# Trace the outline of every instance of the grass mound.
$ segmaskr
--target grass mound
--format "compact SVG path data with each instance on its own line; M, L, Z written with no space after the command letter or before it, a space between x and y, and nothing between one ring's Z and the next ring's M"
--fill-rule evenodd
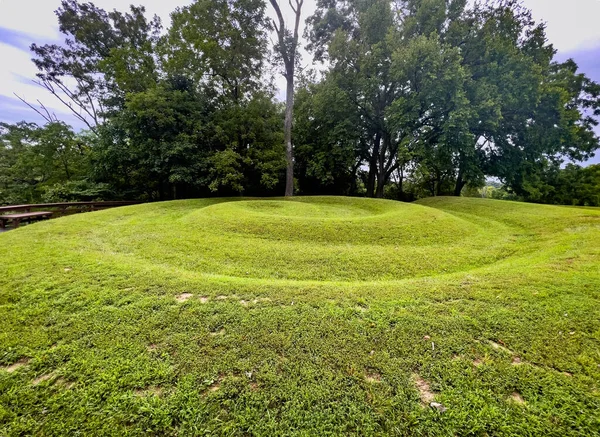
M600 210L534 205L476 199L439 198L408 204L380 200L318 197L288 200L208 199L140 205L63 218L0 234L0 435L42 434L47 435L429 435L595 435L600 428Z

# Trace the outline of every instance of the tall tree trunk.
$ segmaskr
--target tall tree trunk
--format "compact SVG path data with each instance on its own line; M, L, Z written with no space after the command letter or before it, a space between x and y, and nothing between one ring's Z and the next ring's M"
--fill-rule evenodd
M347 194L350 195L355 195L357 191L357 173L358 169L360 166L360 162L358 163L352 167L351 178L349 190Z
M377 183L377 187L375 195L376 198L383 198L384 196L385 183L387 182L385 176L383 175L379 175Z
M294 166L293 155L292 132L293 113L294 101L294 78L293 74L287 76L286 103L284 133L286 150L286 160L287 162L286 177L285 196L293 196L294 188Z
M367 184L367 197L375 197L375 190L377 174L378 157L379 155L381 139L381 133L377 132L374 140L372 153L369 162L369 172Z
M454 192L454 196L460 196L462 191L462 190L466 184L466 183L467 182L462 180L462 176L459 172L459 175L456 182Z
M398 184L398 200L404 200L403 186L404 172L404 165L403 165L399 167L398 172L399 177Z
M296 59L299 35L299 30L302 6L304 0L295 0L295 8L291 0L289 0L289 4L295 15L295 20L293 34L291 44L287 44L288 32L285 21L277 0L269 0L277 16L277 20L272 21L273 26L277 34L279 43L278 50L282 57L286 72L285 76L287 84L286 93L286 106L284 130L284 137L285 141L287 166L286 171L286 179L285 196L293 196L294 188L293 149L292 134L294 96L294 80Z
M384 198L384 190L390 174L386 166L386 155L390 147L390 137L388 133L384 131L382 135L382 143L380 147L378 158L377 177L377 186L376 190L375 197L380 198Z
M460 196L463 189L466 183L467 182L463 180L464 171L463 166L462 152L459 156L460 161L459 162L458 172L455 184L454 192L454 196Z

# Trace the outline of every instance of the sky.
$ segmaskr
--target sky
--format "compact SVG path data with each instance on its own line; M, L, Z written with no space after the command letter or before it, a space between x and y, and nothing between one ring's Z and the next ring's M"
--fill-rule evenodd
M31 81L35 78L36 68L32 62L29 47L31 43L42 44L62 41L54 11L60 6L60 0L0 0L0 121L13 122L24 120L43 123L42 118L15 97L15 93L32 103L39 100L62 120L77 127L82 127L67 110L47 92ZM531 10L535 20L546 22L548 39L558 51L557 57L560 61L572 58L578 63L580 70L593 80L600 82L600 27L597 21L600 16L600 0L523 0L524 5ZM176 7L188 4L190 0L138 0L133 3L145 5L148 15L159 15L165 28L171 23L169 15ZM123 10L126 3L122 0L91 0L98 6L106 10L118 9ZM279 1L289 24L293 23L293 15L286 0ZM315 0L304 0L304 18L310 15L315 7ZM311 64L311 58L305 53L302 60L306 65ZM600 163L600 151L589 163ZM277 83L280 89L284 88L284 81L281 77Z

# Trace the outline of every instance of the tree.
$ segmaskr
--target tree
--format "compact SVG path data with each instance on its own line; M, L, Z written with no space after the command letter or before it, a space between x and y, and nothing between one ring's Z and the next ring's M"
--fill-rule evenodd
M328 59L331 65L328 75L345 93L354 106L362 125L366 138L369 171L366 183L368 196L383 197L385 186L394 172L407 164L417 150L426 150L421 146L441 138L452 123L457 123L457 117L450 114L459 110L463 102L461 83L464 74L459 63L458 51L446 44L437 36L436 29L423 26L425 35L414 35L414 23L406 26L406 20L412 17L410 7L392 10L392 3L386 0L363 2L354 0L331 2L324 0L319 2L316 14L309 18L311 43L309 47L314 53L316 59ZM445 5L442 11L446 14Z
M301 17L301 12L303 4L303 0L294 0L295 5L289 0L289 4L295 15L295 19L293 33L287 27L277 0L269 0L277 16L277 21L273 20L273 26L277 34L278 42L275 47L276 52L279 54L283 62L285 71L284 76L286 80L286 101L284 130L287 167L286 172L285 196L292 196L294 192L294 162L292 136L292 128L294 109L294 87L295 71L298 53L299 26Z
M202 184L201 174L205 173L210 147L205 138L211 105L205 104L204 96L195 92L192 82L178 81L167 81L154 88L138 93L131 93L127 95L124 109L110 118L100 130L100 140L95 148L94 159L96 174L100 181L112 183L119 191L131 190L135 193L144 193L144 197L150 199L160 199L177 198Z
M353 104L361 126L367 153L368 176L366 180L367 195L381 197L391 177L397 184L402 198L402 180L407 177L426 188L431 195L460 195L465 186L481 186L486 175L499 177L520 195L526 195L524 181L543 170L545 161L559 162L563 156L582 160L598 147L598 139L593 132L600 102L598 85L576 72L577 68L571 61L561 64L552 63L555 50L546 41L544 25L534 23L531 13L514 0L476 4L467 10L465 0L404 0L392 2L388 0L321 0L314 15L309 18L310 47L316 60L328 59L330 65L324 79L334 82Z
M524 185L527 189L523 198L526 201L541 203L583 206L600 206L600 165L592 165L584 167L568 163L563 169L556 164L547 162L540 171L530 174L525 178Z
M265 0L196 0L174 11L170 28L162 36L159 19L147 20L142 7L130 7L129 12L107 12L91 3L63 0L57 14L65 43L33 47L39 82L70 108L90 129L86 135L77 135L43 107L35 109L50 122L42 128L25 124L3 128L0 155L0 195L5 199L75 198L101 195L143 199L166 199L195 196L253 194L269 195L285 187L286 197L296 193L359 194L408 200L428 195L458 195L482 187L487 175L500 179L509 195L532 201L561 202L573 192L588 205L592 198L572 182L594 178L584 171L560 168L565 160L582 160L592 155L600 143L594 131L600 112L600 86L581 74L573 61L553 62L555 51L546 40L545 30L517 0L503 0L467 5L466 0L318 0L316 12L307 20L308 47L317 61L327 61L326 69L317 81L314 75L300 76L301 86L296 90L300 22L304 0L288 0L295 20L288 29L278 0L269 0L277 18L271 22L265 16ZM265 79L269 29L278 36L274 48L287 82L285 107L275 101L273 84Z
M379 161L383 161L388 154L388 144L391 137L385 126L385 112L394 99L396 85L391 79L390 70L392 53L396 42L394 17L388 1L380 0L370 2L348 1L339 1L333 2L322 0L317 3L315 14L308 19L310 43L308 47L314 54L316 60L328 59L331 66L327 76L344 92L361 122L367 145L369 173L366 183L367 196L373 197L375 193Z
M164 67L167 73L193 79L196 84L214 90L222 99L237 102L247 98L253 92L263 87L261 80L264 61L267 50L265 4L263 0L196 0L191 5L175 10L172 15L172 25L161 49Z
M352 104L343 91L331 80L326 79L318 83L304 82L298 90L296 98L295 131L295 163L299 191L304 194L335 194L339 195L358 194L357 179L361 164L365 160L363 134L359 117Z
M117 112L122 107L126 93L142 91L155 85L158 75L155 59L155 49L161 28L160 20L156 17L149 22L144 15L145 11L143 7L130 6L130 13L122 13L117 11L107 12L91 3L80 3L76 0L62 0L60 8L55 12L58 18L60 31L66 36L63 44L48 44L41 46L32 43L31 49L35 55L34 62L39 71L35 82L47 90L69 109L73 115L94 132L109 113Z
M38 202L43 199L46 191L51 188L69 182L79 181L85 179L88 171L89 148L83 137L76 135L66 124L59 122L49 123L42 127L32 123L22 123L12 125L0 123L0 203L15 203Z

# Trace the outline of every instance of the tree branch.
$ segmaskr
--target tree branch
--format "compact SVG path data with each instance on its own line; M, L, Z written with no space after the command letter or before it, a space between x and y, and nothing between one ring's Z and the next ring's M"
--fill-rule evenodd
M53 119L51 115L47 109L37 100L40 104L45 113L41 111L26 101L26 100L15 93L12 93L22 102L41 116L46 122L50 123L56 121L57 121L57 119Z
M72 92L63 84L59 81L50 82L49 80L41 78L41 81L33 81L33 82L46 89L62 103L69 108L72 113L90 129L93 133L97 134L98 120ZM82 113L75 110L72 101L83 111L91 117L94 123L93 125ZM53 85L56 85L72 102L68 102L60 95Z

